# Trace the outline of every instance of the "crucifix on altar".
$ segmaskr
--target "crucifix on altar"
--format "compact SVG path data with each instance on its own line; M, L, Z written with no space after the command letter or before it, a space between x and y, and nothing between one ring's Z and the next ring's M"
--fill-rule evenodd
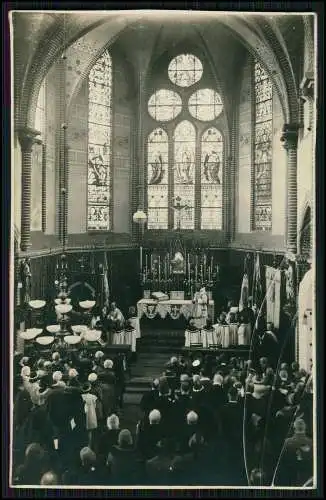
M190 208L186 204L184 205L181 204L181 199L178 195L174 200L174 204L171 208L176 212L177 216L177 230L179 231L181 228L181 214L183 210L186 210Z

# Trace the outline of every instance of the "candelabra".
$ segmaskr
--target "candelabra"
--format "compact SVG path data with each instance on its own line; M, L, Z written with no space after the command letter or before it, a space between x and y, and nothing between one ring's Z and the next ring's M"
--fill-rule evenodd
M168 254L155 256L152 254L145 252L145 266L141 268L140 277L140 282L145 295L153 291L163 291L167 293L173 290L183 290L188 297L192 297L198 286L205 286L210 296L214 287L219 279L219 266L214 263L213 256L209 259L205 253L199 253L197 250L195 254L187 253L184 258L181 271L174 272L173 267L173 260L169 252Z

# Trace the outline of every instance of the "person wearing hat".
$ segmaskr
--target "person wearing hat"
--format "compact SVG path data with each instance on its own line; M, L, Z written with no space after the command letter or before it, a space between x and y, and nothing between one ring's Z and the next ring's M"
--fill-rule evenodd
M197 358L193 360L191 367L191 371L192 375L199 374L201 369L202 364L200 359Z

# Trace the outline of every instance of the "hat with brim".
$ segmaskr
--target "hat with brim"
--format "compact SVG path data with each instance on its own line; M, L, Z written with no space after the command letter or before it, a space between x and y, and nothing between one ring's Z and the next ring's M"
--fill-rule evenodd
M36 371L35 370L31 370L29 377L29 382L34 383L32 382L37 382L39 379L39 377Z
M84 384L83 383L82 389L82 393L86 393L90 392L91 388L91 384L88 382Z

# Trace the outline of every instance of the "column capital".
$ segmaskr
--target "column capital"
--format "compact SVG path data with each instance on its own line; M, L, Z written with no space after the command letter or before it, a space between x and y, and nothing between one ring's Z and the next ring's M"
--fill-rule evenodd
M305 100L313 99L314 95L314 77L312 72L306 72L300 84L300 97Z
M285 149L295 149L297 148L298 138L298 133L300 126L299 124L284 124L282 133L281 140Z
M16 129L16 130L21 147L23 151L30 151L35 143L41 143L40 139L36 137L42 133L40 131L27 127L21 127Z

